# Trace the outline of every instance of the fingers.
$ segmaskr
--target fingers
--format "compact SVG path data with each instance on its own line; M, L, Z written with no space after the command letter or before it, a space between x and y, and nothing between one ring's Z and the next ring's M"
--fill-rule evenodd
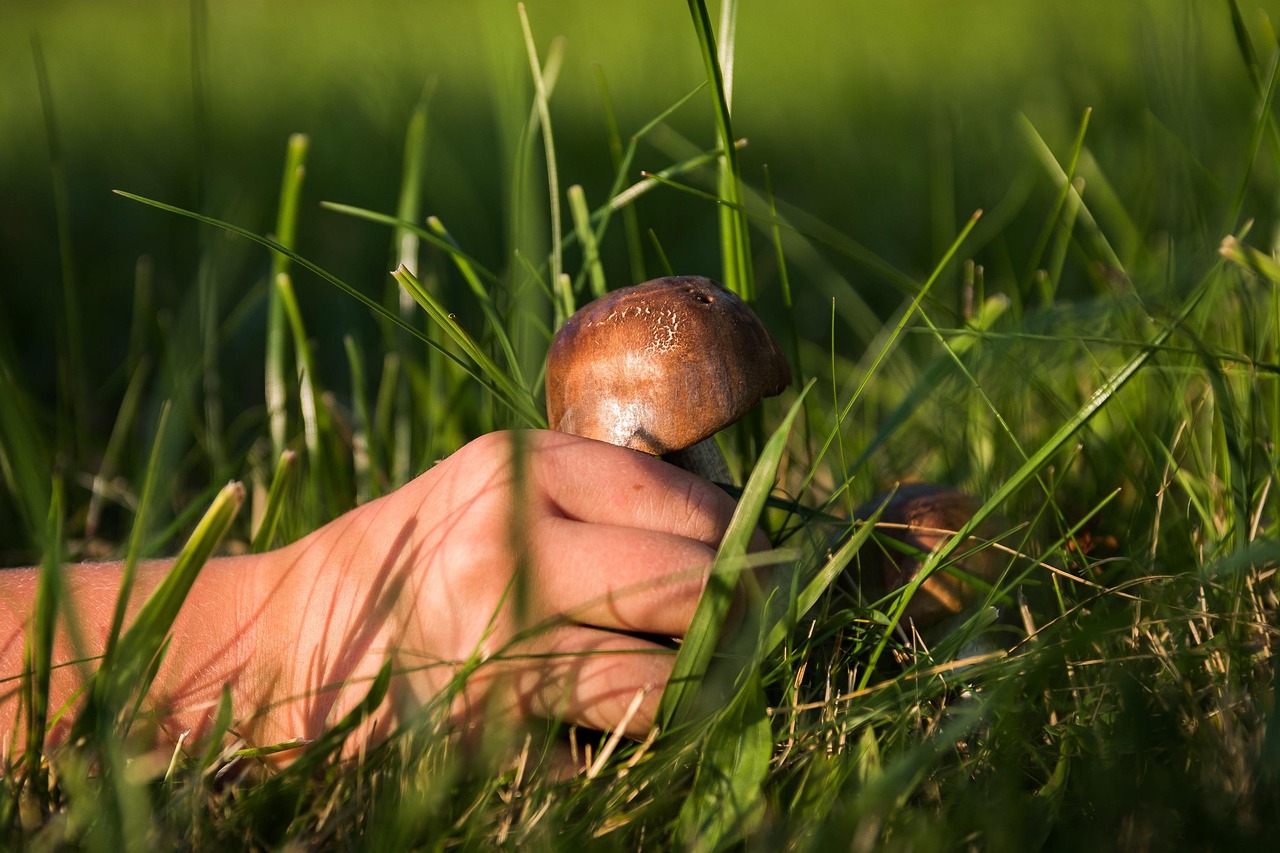
M507 714L557 718L600 730L624 724L625 734L642 737L650 727L674 658L671 650L633 634L676 637L686 634L718 548L737 506L718 486L645 454L566 434L533 431L490 435L474 441L421 480L416 518L439 518L447 534L431 542L430 571L418 572L422 586L414 594L422 648L443 659L466 659L483 634L486 648L499 648L535 625L550 626L519 642L520 659L501 651L475 675L466 693ZM527 568L528 594L517 614L506 596L513 567ZM511 507L520 499L517 530L529 538L512 549ZM443 600L456 602L455 613L422 618ZM768 548L768 541L758 531L753 548ZM526 466L523 487L514 487L521 464ZM484 619L460 618L473 610Z
M549 607L577 622L604 628L679 636L686 631L717 550L737 506L724 491L701 478L644 454L587 439L553 433L529 433L533 476L554 512L540 520L532 550ZM762 532L755 530L751 550L766 550L770 544Z
M566 626L548 631L528 643L528 658L512 663L511 682L521 715L552 719L597 730L612 730L621 725L626 736L642 738L653 725L660 697L672 671L675 652L645 640L579 626Z
M530 455L533 477L560 515L583 522L645 528L697 540L713 547L718 545L737 505L722 489L699 477L646 454L597 441L551 432L527 433L537 452Z
M659 532L548 517L539 524L534 554L544 598L553 610L579 623L618 630L673 636L683 635L690 621L716 553L712 547L696 540Z

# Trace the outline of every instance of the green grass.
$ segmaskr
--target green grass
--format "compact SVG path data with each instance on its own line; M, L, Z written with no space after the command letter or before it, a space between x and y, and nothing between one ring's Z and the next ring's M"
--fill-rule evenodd
M44 567L23 684L35 724L42 718L60 559L182 553L180 568L101 661L74 745L32 748L0 778L0 846L146 847L421 846L1110 849L1239 848L1280 834L1280 733L1274 680L1280 472L1280 142L1274 5L1057 3L805 5L802 13L624 3L606 27L584 4L440 8L399 21L394 3L355 18L335 5L195 3L182 10L18 7L41 47L0 51L6 78L34 83L1 99L0 175L13 176L0 274L31 286L0 288L0 560ZM190 759L133 755L122 738L167 637L171 617L208 553L289 542L359 502L391 490L480 432L541 424L541 364L553 328L576 304L667 267L725 278L756 302L803 380L722 440L746 488L715 577L741 575L745 534L758 517L777 547L763 562L778 583L731 642L716 646L731 585L711 583L661 709L671 728L643 744L555 729L493 734L478 756L461 754L429 715L357 761L336 759L362 708L271 779L226 784L218 773L237 757L213 740ZM841 521L870 496L904 478L950 483L978 495L1008 569L972 618L920 638L898 623L908 594L872 601L855 582L859 550L875 547L869 528ZM568 738L585 772L557 780L549 757ZM100 67L133 97L101 99L84 69ZM168 49L95 63L142 37ZM31 161L49 164L38 190L24 177ZM950 546L928 559L925 573L944 569ZM157 154L152 135L184 141Z

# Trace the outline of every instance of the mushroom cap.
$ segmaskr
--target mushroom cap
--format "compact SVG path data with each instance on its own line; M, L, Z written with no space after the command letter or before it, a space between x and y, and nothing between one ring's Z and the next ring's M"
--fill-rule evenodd
M579 309L558 331L549 350L545 385L550 428L658 455L681 450L703 440L741 418L764 397L780 394L792 377L785 356L757 317L740 298L711 279L697 275L660 278L612 292Z
M930 483L916 482L899 485L880 515L881 533L904 543L914 550L927 555L940 547L974 517L981 503L973 496L948 487ZM944 569L930 575L916 592L903 614L921 626L927 626L966 609L979 598L980 590L963 578ZM911 581L923 567L923 559L893 550L882 550L869 542L860 555L865 581L878 593L893 591ZM1007 562L998 551L984 545L998 534L996 523L988 519L973 532L973 538L959 547L952 560L959 570L985 583L995 583ZM881 493L854 512L859 519L869 517L889 496Z

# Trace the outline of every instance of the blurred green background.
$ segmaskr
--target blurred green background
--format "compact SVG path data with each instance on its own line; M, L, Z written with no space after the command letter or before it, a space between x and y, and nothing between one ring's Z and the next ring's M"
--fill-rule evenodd
M221 360L223 395L243 437L261 428L266 251L207 227L115 196L118 187L268 233L273 225L286 139L296 131L312 138L298 244L301 253L376 297L387 292L392 240L388 229L319 208L326 199L393 213L401 174L406 123L425 86L430 92L425 213L440 217L467 252L497 271L511 269L513 253L546 250L545 200L538 194L513 203L514 167L534 93L514 2L227 0L217 2L6 2L0 29L0 340L28 393L54 403L60 335L79 339L89 404L81 430L105 441L128 377L121 375L128 347L192 337L198 275L210 275L225 324ZM1175 291L1187 258L1209 258L1239 218L1256 218L1255 234L1272 234L1278 201L1266 157L1240 202L1258 99L1236 41L1228 2L1051 0L801 0L740 5L733 93L735 133L749 141L741 156L746 181L774 192L912 278L922 279L976 208L987 214L963 252L986 268L987 288L1033 303L1026 267L1056 191L1024 128L1029 121L1060 160L1068 156L1086 108L1093 108L1084 160L1085 196L1128 269L1163 265ZM562 188L581 183L592 206L603 203L613 178L602 79L624 140L696 87L705 77L686 3L529 0L527 10L541 55L558 35L568 41L551 106ZM902 285L848 254L787 238L802 337L825 347L835 298L837 349L854 358L906 293ZM653 231L675 272L719 274L715 206L678 190L659 188L638 202L640 225ZM344 386L343 333L376 348L376 326L346 296L301 272L297 288L327 387ZM714 146L713 112L704 89L643 140L631 180ZM761 235L755 272L762 313L772 317L780 299L774 247ZM1084 299L1106 291L1106 271L1067 264L1060 295ZM1280 3L1243 0L1240 9L1261 57ZM464 324L479 318L473 301L445 262L428 258ZM139 258L154 276L141 337L129 335ZM616 228L604 250L610 287L633 282ZM67 240L60 249L55 202L64 179ZM958 273L938 286L938 298L958 303ZM645 274L664 272L658 254L648 251ZM683 180L714 189L708 169ZM38 77L41 61L48 74L44 108ZM875 314L864 317L851 286ZM61 282L74 281L70 308Z

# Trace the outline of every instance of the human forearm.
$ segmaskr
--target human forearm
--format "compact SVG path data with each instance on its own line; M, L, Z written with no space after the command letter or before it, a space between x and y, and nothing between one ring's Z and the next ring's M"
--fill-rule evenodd
M259 575L277 573L278 554L210 560L202 569L173 626L174 637L143 707L158 723L157 740L170 742L186 730L199 737L212 721L224 683L230 687L235 709L249 734L259 725L251 712L273 701L269 662L252 653L271 608L254 607L250 600ZM77 701L80 691L99 664L111 627L123 567L118 563L87 563L64 566L61 572L63 597L55 631L49 701L51 719L63 706ZM38 569L4 570L0 609L0 676L7 679L0 690L0 730L11 731L19 711L24 649L36 593ZM144 601L170 570L171 561L148 561L139 565L125 620L126 630ZM74 714L63 714L47 735L53 742L65 737Z
M370 523L386 505L379 501L351 512L289 546L266 554L210 559L202 568L171 628L172 639L142 708L157 725L154 741L171 745L185 731L193 744L201 739L214 719L224 684L231 693L235 733L254 746L313 739L360 700L391 650L406 608L395 606L409 565L395 559L402 543ZM51 720L68 702L76 702L107 646L123 568L120 562L70 564L61 569L63 595L54 642L49 708ZM38 569L0 570L0 732L12 731L20 713L23 655L36 596ZM169 559L140 563L126 615L126 631L142 605L172 567ZM63 715L47 734L52 743L65 738L75 713ZM375 729L372 721L355 736L360 741ZM383 718L376 729L384 732L389 721Z

